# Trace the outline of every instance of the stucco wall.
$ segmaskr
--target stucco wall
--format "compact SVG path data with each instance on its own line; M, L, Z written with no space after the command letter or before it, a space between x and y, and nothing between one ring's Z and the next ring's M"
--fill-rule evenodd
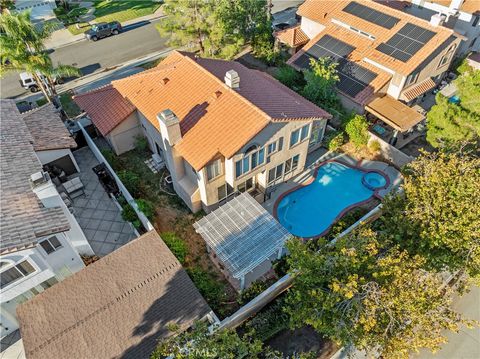
M80 172L78 165L70 149L59 149L55 150L36 151L36 154L40 161L42 165L44 165L58 160L63 158L67 155L70 161L63 165L59 165L67 172L67 176L75 172Z
M305 17L301 17L301 30L311 39L317 35L326 28L325 27L325 26L319 23Z
M136 141L136 137L142 134L139 120L137 116L137 111L134 111L131 115L111 131L106 137L106 138L114 150L117 155L119 155L135 148Z

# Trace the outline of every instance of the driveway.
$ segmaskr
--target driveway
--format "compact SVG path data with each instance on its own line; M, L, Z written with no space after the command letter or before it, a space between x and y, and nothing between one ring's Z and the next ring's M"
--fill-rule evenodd
M115 202L104 190L92 168L99 164L98 160L94 156L89 147L84 147L73 152L75 158L80 168L80 178L85 187L85 196L75 197L73 206L75 210L74 214L93 250L99 256L105 256L121 246L138 237L133 227L130 223L123 220L121 215L121 211Z

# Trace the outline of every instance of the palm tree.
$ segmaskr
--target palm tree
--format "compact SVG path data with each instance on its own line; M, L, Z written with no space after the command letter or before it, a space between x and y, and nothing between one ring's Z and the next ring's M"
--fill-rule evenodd
M54 79L64 76L80 75L80 71L73 66L61 65L55 68L50 58L47 53L44 43L50 36L54 28L51 24L45 23L40 27L34 25L30 20L30 12L23 12L15 15L3 14L0 18L0 28L3 34L0 37L0 77L9 71L25 71L31 74L49 102L56 99L56 92Z

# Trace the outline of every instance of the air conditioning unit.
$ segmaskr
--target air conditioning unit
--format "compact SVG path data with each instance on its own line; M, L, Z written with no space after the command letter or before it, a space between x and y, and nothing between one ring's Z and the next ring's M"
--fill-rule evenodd
M50 179L48 172L40 171L31 175L30 180L32 187L33 188L34 188L49 181Z

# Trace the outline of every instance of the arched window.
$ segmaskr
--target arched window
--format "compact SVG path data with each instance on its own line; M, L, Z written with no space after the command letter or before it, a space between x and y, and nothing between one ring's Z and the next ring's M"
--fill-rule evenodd
M258 149L259 145L255 144L253 144L247 148L244 152L246 154L247 154L254 151Z

